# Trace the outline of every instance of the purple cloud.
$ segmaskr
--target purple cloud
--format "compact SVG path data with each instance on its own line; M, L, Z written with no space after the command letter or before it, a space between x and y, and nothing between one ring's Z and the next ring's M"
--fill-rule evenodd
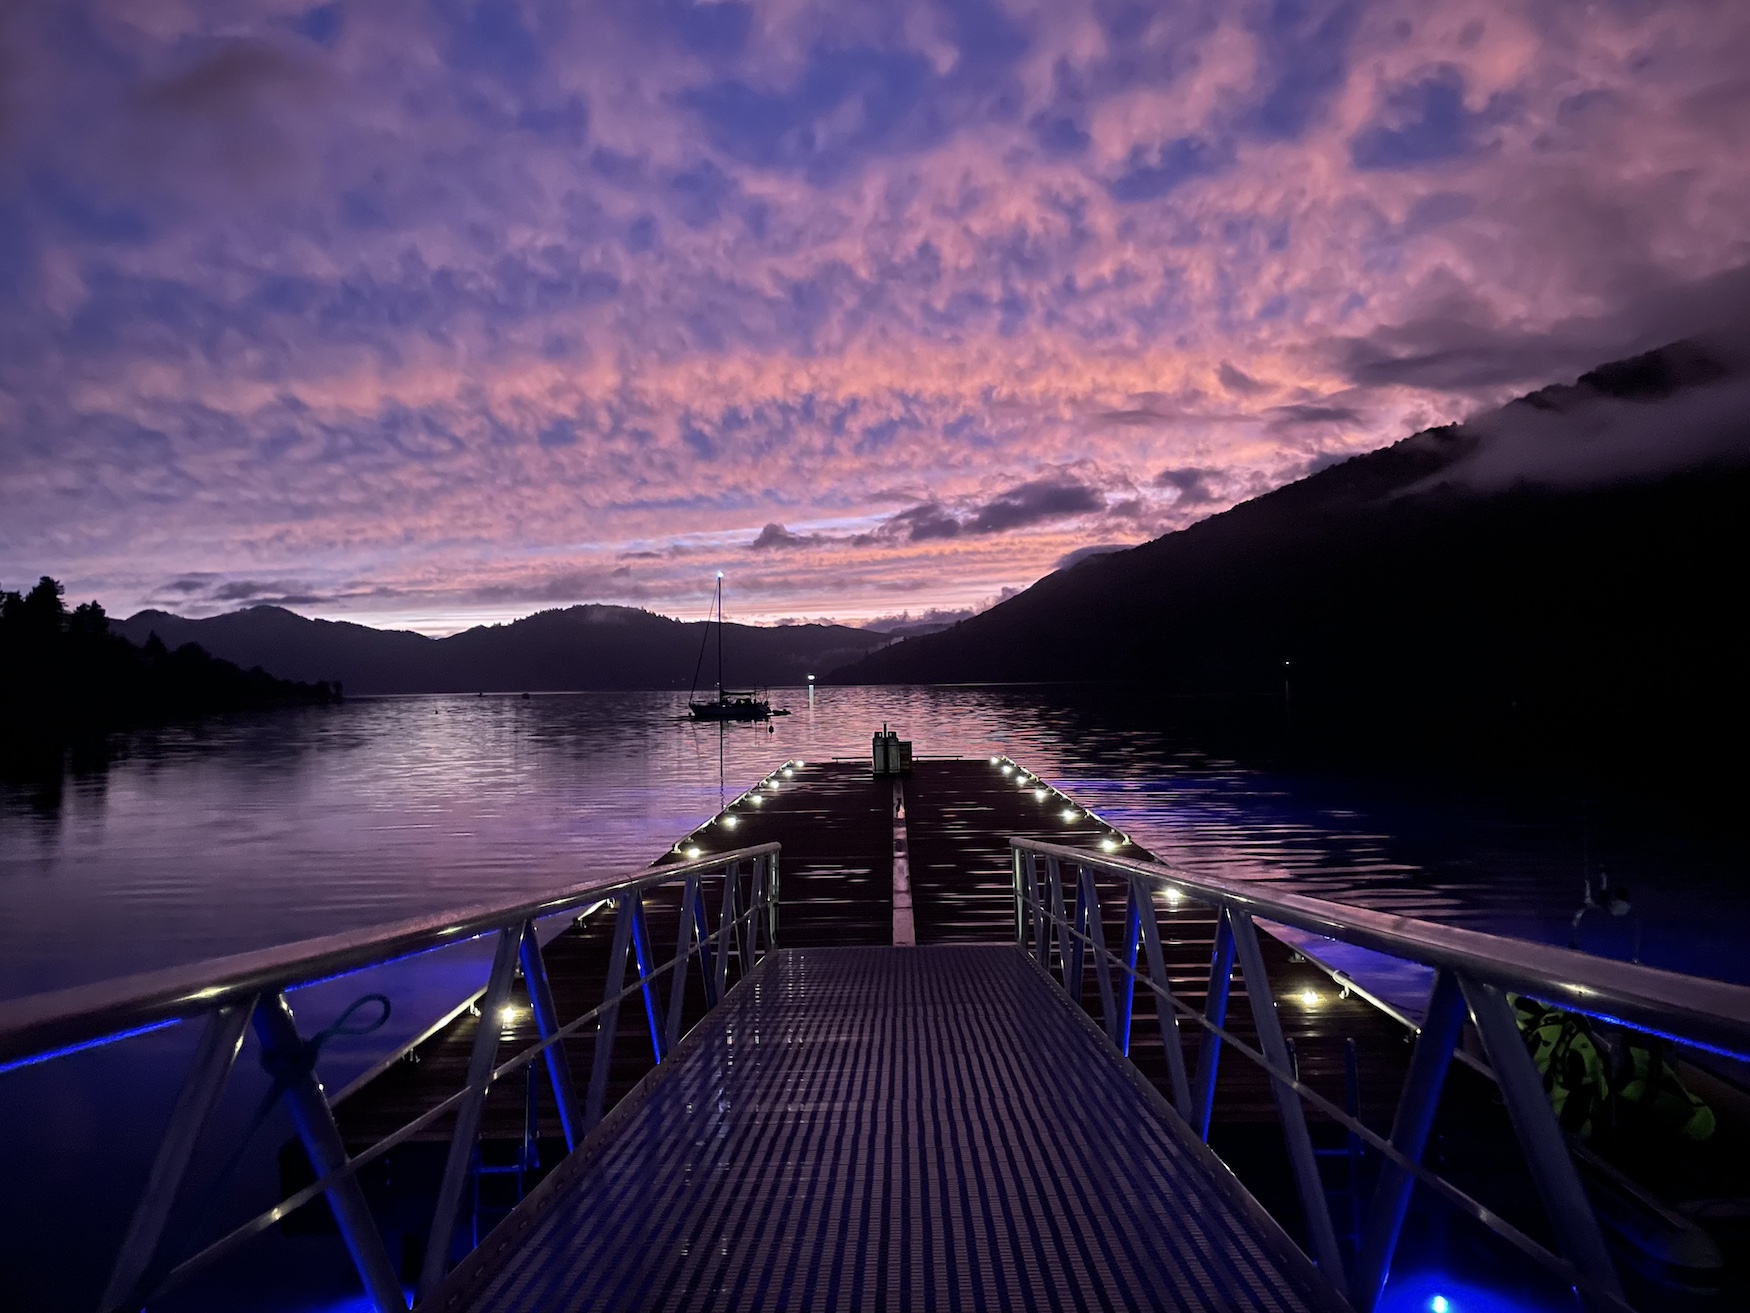
M1750 127L1750 14L1698 0L1537 15L1485 0L1433 11L1405 0L1330 0L1241 10L1209 0L1169 7L822 4L469 5L169 7L138 21L90 0L0 10L0 385L0 576L55 574L119 612L156 597L213 606L265 596L327 598L315 610L440 627L536 602L599 599L694 611L716 567L736 576L749 616L873 616L975 605L1087 548L1172 527L1335 460L1714 323L1740 302L1750 185L1735 156Z

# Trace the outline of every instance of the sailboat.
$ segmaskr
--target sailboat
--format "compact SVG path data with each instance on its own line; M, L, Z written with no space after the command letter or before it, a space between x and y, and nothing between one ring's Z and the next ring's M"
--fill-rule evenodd
M723 574L720 570L716 575L717 588L714 610L716 620L718 649L717 654L718 679L715 701L701 701L696 699L699 672L710 635L710 619L702 638L700 655L689 700L691 718L698 721L735 722L757 722L769 720L773 714L770 702L749 691L732 690L724 687L722 642L723 630L722 594Z

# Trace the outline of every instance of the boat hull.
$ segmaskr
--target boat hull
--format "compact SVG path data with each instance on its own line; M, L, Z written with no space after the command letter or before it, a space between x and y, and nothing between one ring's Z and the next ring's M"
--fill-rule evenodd
M770 719L773 713L769 703L759 699L738 699L718 702L690 702L691 719L703 721L756 722Z

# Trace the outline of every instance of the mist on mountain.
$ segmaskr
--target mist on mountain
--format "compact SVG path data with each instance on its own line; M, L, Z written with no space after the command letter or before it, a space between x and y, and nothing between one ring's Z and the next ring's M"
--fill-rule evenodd
M1315 756L1384 762L1406 757L1508 772L1548 765L1638 779L1711 777L1748 724L1742 674L1749 655L1738 614L1750 557L1743 528L1750 505L1750 369L1733 339L1687 341L1606 366L1463 423L1425 431L1342 463L1131 550L1096 555L1047 576L1025 592L943 632L894 644L831 676L839 682L1090 681L1128 686L1129 696L1226 707L1217 717L1252 721Z

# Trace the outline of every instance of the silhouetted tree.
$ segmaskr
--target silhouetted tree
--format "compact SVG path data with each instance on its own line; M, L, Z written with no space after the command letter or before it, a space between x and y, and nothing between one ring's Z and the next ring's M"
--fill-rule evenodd
M73 727L100 728L141 718L216 712L283 704L338 701L339 688L325 683L305 684L276 679L259 668L244 671L191 643L171 652L154 634L140 647L113 633L101 604L93 600L67 611L62 584L46 575L27 592L0 590L0 727L9 730L58 730Z

